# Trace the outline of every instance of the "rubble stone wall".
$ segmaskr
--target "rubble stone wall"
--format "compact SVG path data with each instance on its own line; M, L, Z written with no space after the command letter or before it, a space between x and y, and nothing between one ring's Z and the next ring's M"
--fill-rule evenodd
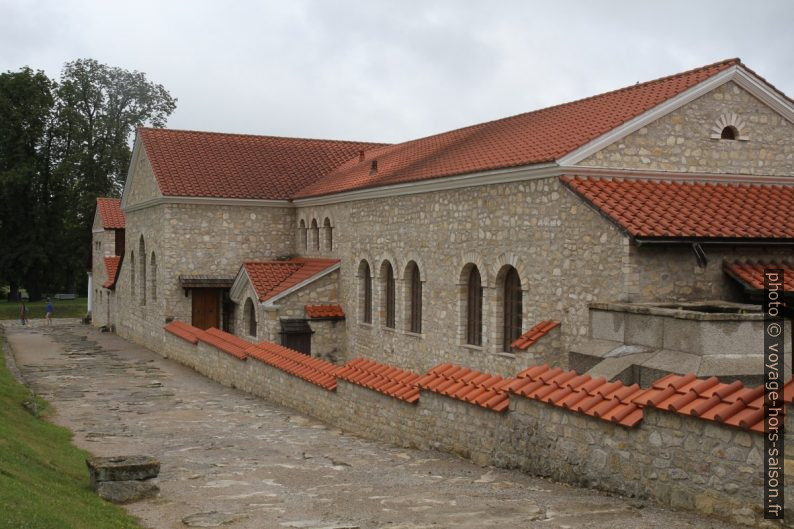
M166 354L215 380L291 408L353 433L402 446L441 450L470 458L478 463L512 468L574 484L656 501L662 505L699 512L750 525L762 526L762 471L763 436L705 420L646 408L644 419L637 427L629 428L530 399L512 396L509 411L498 413L423 390L419 402L412 405L339 379L336 391L327 391L252 358L241 361L202 343L197 347L168 334ZM788 492L786 501L794 501L794 494Z

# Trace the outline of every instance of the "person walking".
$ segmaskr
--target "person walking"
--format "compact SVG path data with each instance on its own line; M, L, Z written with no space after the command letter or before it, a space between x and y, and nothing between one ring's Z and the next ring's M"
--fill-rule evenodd
M27 309L24 301L20 300L20 321L22 325L26 325L27 323Z
M46 310L45 321L46 321L46 325L49 326L52 324L53 305L50 298L47 298Z

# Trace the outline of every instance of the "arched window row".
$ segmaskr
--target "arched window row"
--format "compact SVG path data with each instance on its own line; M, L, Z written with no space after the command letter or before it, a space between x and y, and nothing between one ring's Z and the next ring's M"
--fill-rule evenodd
M129 256L130 268L130 291L132 299L137 299L140 306L145 306L147 302L147 298L154 302L158 300L158 266L156 254L153 250L147 254L145 239L141 234L139 238L137 259L134 251L130 250Z
M304 219L300 219L298 228L299 234L299 250L306 253L311 252L319 253L321 250L325 252L330 252L334 250L334 236L333 232L334 228L329 217L324 217L324 219L313 218L308 222Z
M504 265L497 275L493 320L496 325L493 338L498 350L509 352L513 341L521 335L523 319L523 286L517 269L511 265ZM461 298L462 340L467 345L482 347L486 322L484 316L485 290L481 273L476 265L469 263L464 267L461 277ZM406 265L402 278L404 297L404 328L407 332L419 334L423 332L423 287L422 272L415 261L411 261ZM387 329L397 329L396 313L397 287L393 264L388 260L384 260L379 269L380 324ZM373 276L369 262L365 259L360 261L358 269L359 291L359 322L373 324Z

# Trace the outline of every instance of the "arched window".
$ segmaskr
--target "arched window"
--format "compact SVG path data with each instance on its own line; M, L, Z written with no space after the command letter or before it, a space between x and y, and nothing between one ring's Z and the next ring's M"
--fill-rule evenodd
M388 261L384 261L381 267L381 288L383 303L383 323L385 327L395 329L395 281L392 264Z
M318 224L316 219L312 219L311 225L312 239L312 243L314 251L319 251L320 247L320 232Z
M501 341L502 351L509 352L512 342L521 335L523 314L521 282L517 270L511 266L507 266L503 271L501 284L502 312L502 321L503 325Z
M257 336L257 324L254 304L251 298L247 298L245 303L244 310L244 326L247 331L248 335L255 337Z
M481 277L477 266L471 265L468 275L466 290L467 294L466 299L466 343L470 345L482 346L482 314L483 292Z
M372 324L372 277L370 268L368 263L366 260L362 260L359 266L359 294L360 322Z
M722 129L721 134L721 139L736 140L738 135L738 131L735 126L728 125Z
M305 221L301 218L299 225L299 231L300 245L302 250L308 250L307 227Z
M330 219L326 217L323 225L325 233L325 250L329 252L333 250L333 230Z
M408 308L407 321L407 328L410 332L417 333L422 333L422 285L419 268L415 262L411 261L406 267L405 276L406 285L408 286L406 304Z
M140 282L140 305L146 305L146 290L147 286L146 284L147 280L146 267L146 255L144 238L142 234L139 239L139 243L140 275L141 273Z
M151 280L151 296L153 301L157 301L157 265L156 256L153 251L151 254L150 266Z
M134 251L130 251L130 255L129 259L131 271L130 278L131 276L130 283L130 298L134 300L134 297L136 293L136 279L135 260Z

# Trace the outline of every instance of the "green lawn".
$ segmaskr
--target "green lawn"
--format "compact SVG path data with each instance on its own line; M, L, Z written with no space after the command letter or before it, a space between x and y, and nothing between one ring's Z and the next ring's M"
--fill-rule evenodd
M87 312L87 298L77 298L72 300L52 300L53 306L53 318L81 318L85 316ZM15 302L8 302L3 299L0 303L0 320L19 319L19 304ZM26 303L29 319L44 318L45 314L46 300Z
M31 398L29 390L16 382L6 367L4 354L0 342L0 529L65 529L140 528L134 519L119 507L103 501L91 491L85 461L87 454L71 444L71 432L34 416L23 408L22 402ZM47 403L38 399L38 408L47 410Z

